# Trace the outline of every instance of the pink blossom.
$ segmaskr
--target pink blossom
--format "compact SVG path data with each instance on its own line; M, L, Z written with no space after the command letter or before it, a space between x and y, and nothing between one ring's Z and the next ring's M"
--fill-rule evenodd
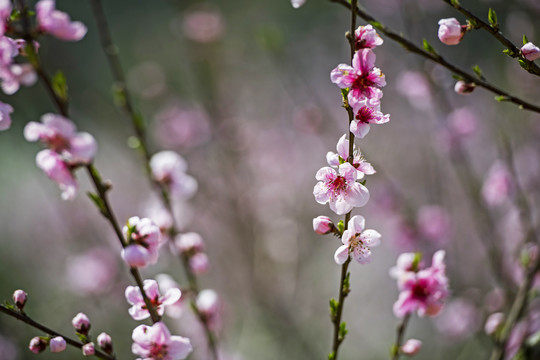
M50 349L51 352L56 353L64 351L66 348L66 342L64 338L60 336L59 336L52 338L49 343Z
M12 122L10 114L13 112L13 108L11 105L0 102L0 131L9 129L10 127Z
M187 254L189 255L200 252L204 250L204 243L202 238L200 234L192 232L185 233L176 235L174 242L174 245L177 250L179 254Z
M462 80L458 80L460 81L457 81L454 87L454 91L458 94L463 95L467 95L473 92L476 86L474 83L469 83Z
M407 99L412 106L420 110L429 110L432 106L432 96L429 82L426 77L422 72L408 70L401 73L397 79L396 83L397 89L401 95L407 98Z
M482 192L482 196L487 205L492 206L499 206L505 203L514 192L514 183L512 175L505 164L500 161L496 161L492 166L489 171L483 184L481 192Z
M72 324L75 329L78 333L84 334L88 334L89 328L90 330L91 325L90 321L86 314L79 312L72 320Z
M75 124L68 119L60 115L49 113L41 117L42 123L30 122L25 126L24 133L25 139L32 142L39 140L45 144L52 150L62 155L66 162L71 165L87 164L91 163L97 151L97 144L93 136L86 132L76 132Z
M446 338L453 341L459 341L467 338L477 331L480 325L480 310L470 301L464 298L460 298L449 302L446 306L445 311L434 321L437 328L443 335Z
M99 334L97 338L97 342L100 348L105 352L109 354L113 354L113 348L111 336L104 332L103 332Z
M78 187L69 167L60 156L56 152L46 149L39 152L36 156L36 163L39 168L42 169L49 178L57 183L62 193L61 195L63 200L70 200L74 198Z
M66 13L55 9L55 0L40 0L36 5L37 22L41 31L48 33L60 39L68 41L78 41L82 39L87 32L87 27L82 23L78 21L72 22L69 15Z
M225 31L225 25L221 14L215 11L192 11L184 19L182 26L184 34L187 38L193 41L205 44L213 42L219 39Z
M22 290L19 289L14 292L12 296L14 302L18 309L21 310L23 309L26 303L27 299L27 293Z
M19 90L21 84L28 87L34 85L37 81L37 75L34 69L31 64L11 64L7 70L3 72L4 76L2 76L2 89L7 95L13 94Z
M369 24L365 26L359 26L355 31L355 49L358 50L366 48L372 49L383 44L383 39L378 35L373 26Z
M306 1L307 0L291 0L291 3L292 7L296 9L297 8L301 7Z
M341 240L344 245L340 246L336 251L334 257L336 264L342 264L346 262L350 254L355 260L361 264L367 264L371 262L371 248L380 245L381 234L374 230L369 229L365 231L365 220L363 216L356 215L351 218L348 223L348 228L344 232Z
M166 274L158 274L154 277L158 283L160 289L166 292L172 288L181 288L178 284L170 275ZM168 305L166 311L166 316L177 319L183 314L185 305L182 297L181 297L173 304Z
M11 14L12 10L12 4L10 0L0 0L0 36L4 36L7 26L8 20Z
M73 292L84 295L91 294L101 294L109 291L114 282L117 271L116 257L105 247L97 247L79 255L70 256L66 261L66 277L67 283Z
M417 224L420 234L428 240L438 243L443 243L449 238L451 231L451 220L447 211L439 205L425 205L419 209L417 217Z
M460 144L465 138L469 137L476 132L478 120L475 113L469 107L465 107L454 110L450 113L447 119L447 126L440 132L438 140L444 147L444 151L450 151Z
M444 251L440 250L434 254L432 262L432 267L414 272L403 273L401 281L398 282L398 286L401 292L398 299L393 306L394 314L400 318L416 311L419 316L436 316L442 309L445 301L449 294L448 285L448 280L445 274Z
M401 346L400 351L404 354L410 356L412 356L419 352L421 348L422 343L420 340L414 339L409 339Z
M189 262L189 266L192 272L196 275L200 275L204 274L208 272L210 267L209 262L208 256L205 253L199 252L190 257Z
M461 29L463 28L456 18L448 18L446 19L442 19L438 21L439 26L438 35L440 41L447 45L456 45L460 42L463 37L465 32Z
M319 217L313 219L313 228L316 234L324 235L327 234L331 232L335 229L335 227L332 221L329 217L325 216L317 216Z
M197 106L188 106L168 105L153 117L156 124L156 136L165 146L174 148L178 147L183 148L192 148L202 144L209 140L211 132L210 125L210 121L208 115L204 110Z
M316 173L316 179L320 181L315 185L313 193L317 202L321 204L329 203L330 207L336 214L341 215L348 213L355 207L360 207L365 205L369 199L369 192L367 188L356 181L357 177L357 171L350 163L345 163L340 165L338 169L339 173L329 167L323 167Z
M220 312L221 304L219 298L217 294L214 290L206 289L201 291L198 295L196 299L196 306L199 313L206 323L210 329L215 330L219 328L221 320L221 316Z
M350 125L350 130L356 137L360 138L364 138L370 130L370 124L382 124L386 123L390 121L390 114L383 114L380 110L380 104L377 103L372 105L370 103L367 99L354 104L352 104L355 115L354 119Z
M86 343L82 348L82 352L84 356L91 356L95 354L95 346L93 342L89 342L91 343Z
M132 346L132 352L146 360L174 360L185 359L192 350L192 347L189 339L181 336L172 336L165 324L160 321L151 326L141 325L135 328L132 334L132 338L134 342Z
M407 278L407 274L411 272L417 272L418 270L423 268L423 263L419 261L421 254L417 253L401 253L397 260L396 266L391 268L389 271L390 276L398 281L398 287L401 287L404 282Z
M348 161L349 153L349 141L345 133L339 140L337 144L337 153L332 152L328 152L326 156L327 161L330 166L335 167L339 167L339 165ZM357 179L362 179L366 175L371 175L376 172L371 164L365 160L359 149L357 149L356 145L353 145L353 159L352 164L358 171L357 175Z
M352 63L352 67L345 64L338 65L331 73L331 81L342 89L349 88L348 99L350 104L358 103L365 99L368 99L375 103L379 102L383 94L380 88L386 85L384 74L378 68L374 67L376 56L370 49L361 49L355 53Z
M164 307L175 303L181 298L181 290L177 288L172 288L168 289L164 296L160 295L158 284L155 280L144 280L144 291L155 309L160 316L164 314ZM133 306L129 309L129 313L134 320L142 320L150 317L150 314L144 300L139 287L137 286L128 286L125 291L126 300Z
M135 216L128 219L127 225L123 227L123 232L128 244L122 251L121 257L132 267L144 267L150 264L154 264L157 262L159 255L159 249L162 243L160 230L154 222L148 218L141 219Z
M26 40L22 39L15 39L14 41L18 50L18 54L22 56L26 56L28 55L26 51L27 44ZM33 40L33 48L36 53L39 51L40 45L37 41ZM31 67L31 64L27 64L30 65Z
M29 346L29 350L34 353L38 354L42 352L46 349L47 345L46 341L39 337L35 337L30 340Z
M197 183L195 179L184 172L187 170L187 162L179 155L173 151L162 151L152 156L150 163L152 174L154 180L168 187L173 194L186 198L190 197L197 191Z
M505 317L504 313L498 312L490 315L489 316L486 321L484 328L486 334L490 335L494 335L504 324Z
M530 61L533 61L539 58L540 58L540 50L537 46L530 42L528 42L528 43L522 46L521 49L522 54L524 58Z

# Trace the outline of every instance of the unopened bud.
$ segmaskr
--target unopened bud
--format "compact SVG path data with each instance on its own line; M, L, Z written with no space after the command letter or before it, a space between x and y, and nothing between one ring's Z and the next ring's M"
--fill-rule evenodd
M209 263L208 256L204 253L200 252L193 255L189 260L189 266L192 272L196 275L201 275L207 273L209 269Z
M46 348L47 346L47 342L43 339L39 337L35 337L30 340L29 346L29 350L36 354L43 352Z
M98 335L97 340L98 345L103 349L103 351L109 354L113 354L113 348L111 336L104 332L102 332L102 333Z
M454 91L458 94L464 95L472 93L474 90L476 85L473 83L468 83L462 80L460 80L456 82L454 89Z
M420 340L414 339L409 339L402 345L400 349L403 354L410 356L414 355L420 351L422 343Z
M25 291L18 289L20 290L16 290L13 294L13 300L15 303L15 304L19 310L23 310L24 307L27 300L27 295Z
M329 233L333 231L335 227L332 221L329 217L325 216L317 216L319 217L313 219L313 227L314 231L318 234L324 235Z
M440 41L447 45L455 45L459 44L465 33L465 30L458 21L457 19L453 18L446 19L442 19L438 21L439 26L438 35Z
M83 313L81 312L76 315L72 320L72 324L75 329L77 332L82 334L87 335L89 330L91 326L89 318Z
M500 312L496 313L494 313L490 315L486 321L484 328L486 334L491 335L495 334L497 330L501 329L500 328L504 323L504 314Z
M49 343L50 351L54 353L58 353L64 351L66 348L66 342L64 338L60 336L59 336L52 338Z
M522 54L524 58L530 61L533 61L539 58L540 58L540 50L537 46L530 42L528 42L528 43L522 46L521 49Z
M82 348L82 352L84 356L89 356L94 355L95 351L95 347L93 342L92 342L85 344Z

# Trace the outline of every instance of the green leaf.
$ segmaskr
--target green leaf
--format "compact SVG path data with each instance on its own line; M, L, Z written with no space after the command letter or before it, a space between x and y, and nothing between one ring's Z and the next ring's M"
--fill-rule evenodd
M526 36L527 35L523 35L523 45L527 44L529 42Z
M337 314L337 310L339 305L338 301L335 299L333 298L329 300L330 310L331 319L333 319L335 318Z
M362 184L364 187L366 185L367 181L367 179L363 179L365 180L359 181L361 185Z
M6 305L4 306L10 310L19 312L18 311L18 309L13 305L6 300L4 304Z
M507 55L511 57L513 57L513 58L518 56L515 52L510 49L504 49L502 52Z
M373 27L377 29L381 29L383 27L381 23L377 21L373 21L369 22Z
M347 328L346 327L346 322L342 322L340 325L339 330L339 337L342 341L343 340L348 332Z
M460 81L463 80L463 77L455 74L452 74L452 78L456 80L456 81Z
M62 71L58 70L52 79L52 86L53 90L57 97L64 101L67 101L68 97L68 88L66 79Z
M518 61L521 67L528 71L529 69L529 64L522 59L519 59Z
M10 21L15 21L19 19L21 15L21 14L20 10L16 9L13 9L10 16Z
M474 65L472 68L472 69L479 78L482 79L483 77L482 71L478 65Z
M76 332L76 335L81 342L83 343L87 343L88 341L87 335L82 334L78 332Z
M345 279L344 279L342 291L343 291L346 296L350 291L350 272L347 272Z
M103 201L97 194L91 192L87 192L88 197L89 197L96 206L101 213L105 215L107 211Z
M328 360L334 360L335 358L335 353L333 352L328 355Z
M470 28L477 29L479 27L478 24L476 20L471 18L472 19L468 19L467 22L468 23Z
M502 95L497 95L499 96L495 96L495 100L499 102L507 101L510 99L506 96Z
M451 0L451 2L452 6L457 7L461 6L460 5L459 1L457 0Z
M420 252L416 252L414 257L412 265L412 269L415 271L418 271L419 269L419 265L422 258L422 253Z
M391 356L391 357L395 357L399 352L399 346L395 344L393 345L392 346L390 350Z
M425 39L423 39L423 48L428 52L435 55L438 55L436 51L429 42Z
M343 233L344 229L344 224L343 220L340 220L337 225L337 227L340 233Z
M498 22L496 12L491 8L489 8L488 15L489 22L492 27L494 28L498 28Z

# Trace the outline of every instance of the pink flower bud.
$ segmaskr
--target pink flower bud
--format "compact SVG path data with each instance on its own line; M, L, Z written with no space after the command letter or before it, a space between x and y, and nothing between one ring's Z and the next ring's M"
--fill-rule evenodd
M92 342L85 344L82 348L82 352L84 356L89 356L94 355L95 351L95 347L93 342Z
M200 252L204 250L204 243L202 237L198 233L192 232L188 232L190 233L179 234L175 237L174 244L176 248L180 254L189 253L195 253Z
M78 333L84 334L86 335L91 326L89 318L83 313L81 312L76 315L72 320L72 324L75 329Z
M457 94L464 95L471 94L474 90L476 85L473 83L468 83L464 81L460 80L458 81L457 81L455 85L454 90Z
M18 309L21 310L23 309L27 299L27 295L24 291L19 289L20 290L16 290L13 294L13 299Z
M209 269L209 261L207 255L204 253L200 252L193 255L189 260L189 266L192 272L196 275L201 275L206 273Z
M36 354L43 352L46 348L47 346L47 342L41 338L39 337L35 337L30 340L29 347L30 351L31 351Z
M442 19L438 21L439 26L438 35L440 41L447 45L457 45L461 40L464 34L461 24L454 18L450 18L446 19Z
M12 121L10 115L13 111L13 109L11 105L0 102L0 131L5 130L7 130L11 125Z
M539 58L540 58L540 50L537 46L530 42L528 42L528 43L522 46L521 51L524 58L530 61L533 61Z
M97 340L98 345L108 354L112 354L113 350L112 341L111 337L107 333L103 332L102 333L98 335Z
M490 315L486 321L484 328L485 332L489 335L493 335L504 323L504 314L500 312L496 313L494 313Z
M317 216L319 217L313 219L313 227L314 231L318 234L323 235L327 234L333 231L335 227L332 221L329 217L323 216Z
M66 348L66 342L64 338L60 336L59 336L52 338L49 343L50 349L51 352L56 353L64 351Z
M410 356L414 355L420 351L422 343L420 340L414 339L408 339L401 347L401 352L406 355Z

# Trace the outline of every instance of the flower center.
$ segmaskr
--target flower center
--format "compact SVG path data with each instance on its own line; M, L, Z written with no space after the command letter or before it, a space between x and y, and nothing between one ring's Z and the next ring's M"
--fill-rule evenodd
M347 188L347 183L346 179L342 176L337 176L330 184L330 188L334 190L336 192L338 192Z
M357 113L355 118L360 121L367 124L373 117L373 109L367 106L363 106Z
M167 345L158 344L153 342L152 347L150 353L150 357L155 360L164 359L167 354Z
M413 297L418 299L423 300L427 298L429 294L427 287L423 284L417 282L413 287L412 290Z
M373 86L375 85L373 81L371 81L368 77L369 73L365 73L357 77L354 82L352 86L352 88L356 88L358 89L364 94L368 93L368 88Z

